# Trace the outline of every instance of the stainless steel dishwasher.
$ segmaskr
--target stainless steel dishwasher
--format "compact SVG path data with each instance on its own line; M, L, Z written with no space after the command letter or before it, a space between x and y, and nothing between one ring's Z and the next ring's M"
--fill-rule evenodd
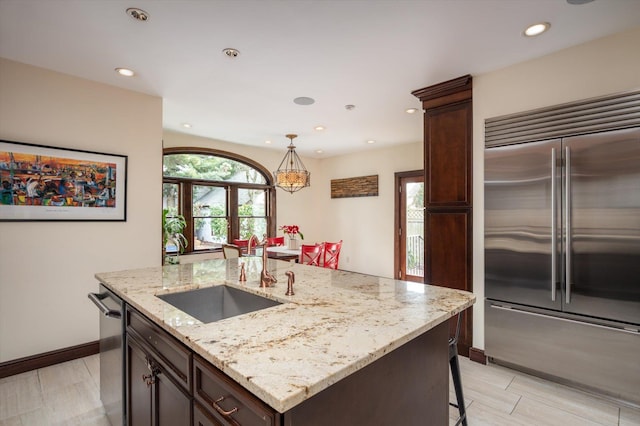
M124 332L124 302L117 296L101 284L98 293L89 293L88 297L98 308L101 312L100 321L100 396L108 418L113 426L126 424L124 373L125 369L124 344L123 340Z

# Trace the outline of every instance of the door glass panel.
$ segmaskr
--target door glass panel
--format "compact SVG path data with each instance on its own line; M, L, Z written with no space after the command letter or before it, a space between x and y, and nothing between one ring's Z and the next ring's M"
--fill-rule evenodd
M193 209L192 213L194 221L194 250L203 250L215 248L219 248L228 241L228 236L227 190L223 187L204 185L194 185L193 190L192 203Z
M405 272L407 276L424 277L424 184L421 182L410 182L405 185L406 203L406 207L405 211L406 219L405 243L406 251L406 259Z
M256 189L238 188L238 211L240 230L240 239L247 239L253 234L262 239L263 235L267 233L266 202L267 198L265 189Z

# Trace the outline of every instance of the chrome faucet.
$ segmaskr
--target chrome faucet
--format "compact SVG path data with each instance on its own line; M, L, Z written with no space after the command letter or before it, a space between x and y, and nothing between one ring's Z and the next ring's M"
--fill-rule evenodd
M260 278L260 287L263 288L271 287L277 280L272 274L267 271L267 240L266 238L256 246L262 246L262 264L263 264L261 273Z

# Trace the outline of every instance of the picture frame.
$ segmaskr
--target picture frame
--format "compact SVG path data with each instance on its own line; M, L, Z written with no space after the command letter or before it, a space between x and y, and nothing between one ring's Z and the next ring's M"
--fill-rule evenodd
M127 156L19 142L0 140L0 221L126 221Z
M365 176L339 179L332 179L330 183L331 194L331 198L340 198L363 197L378 196L378 175Z

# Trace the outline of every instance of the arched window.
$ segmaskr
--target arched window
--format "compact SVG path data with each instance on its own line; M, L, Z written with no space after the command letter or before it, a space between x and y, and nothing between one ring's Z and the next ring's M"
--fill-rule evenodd
M233 242L234 239L248 239L253 233L261 239L264 234L275 235L275 190L272 184L271 174L262 166L253 160L228 152L202 148L165 148L163 159L163 208L169 209L169 214L182 214L188 223L183 233L189 242L184 252L199 252L220 249L222 244ZM168 251L176 250L174 247L167 247Z

